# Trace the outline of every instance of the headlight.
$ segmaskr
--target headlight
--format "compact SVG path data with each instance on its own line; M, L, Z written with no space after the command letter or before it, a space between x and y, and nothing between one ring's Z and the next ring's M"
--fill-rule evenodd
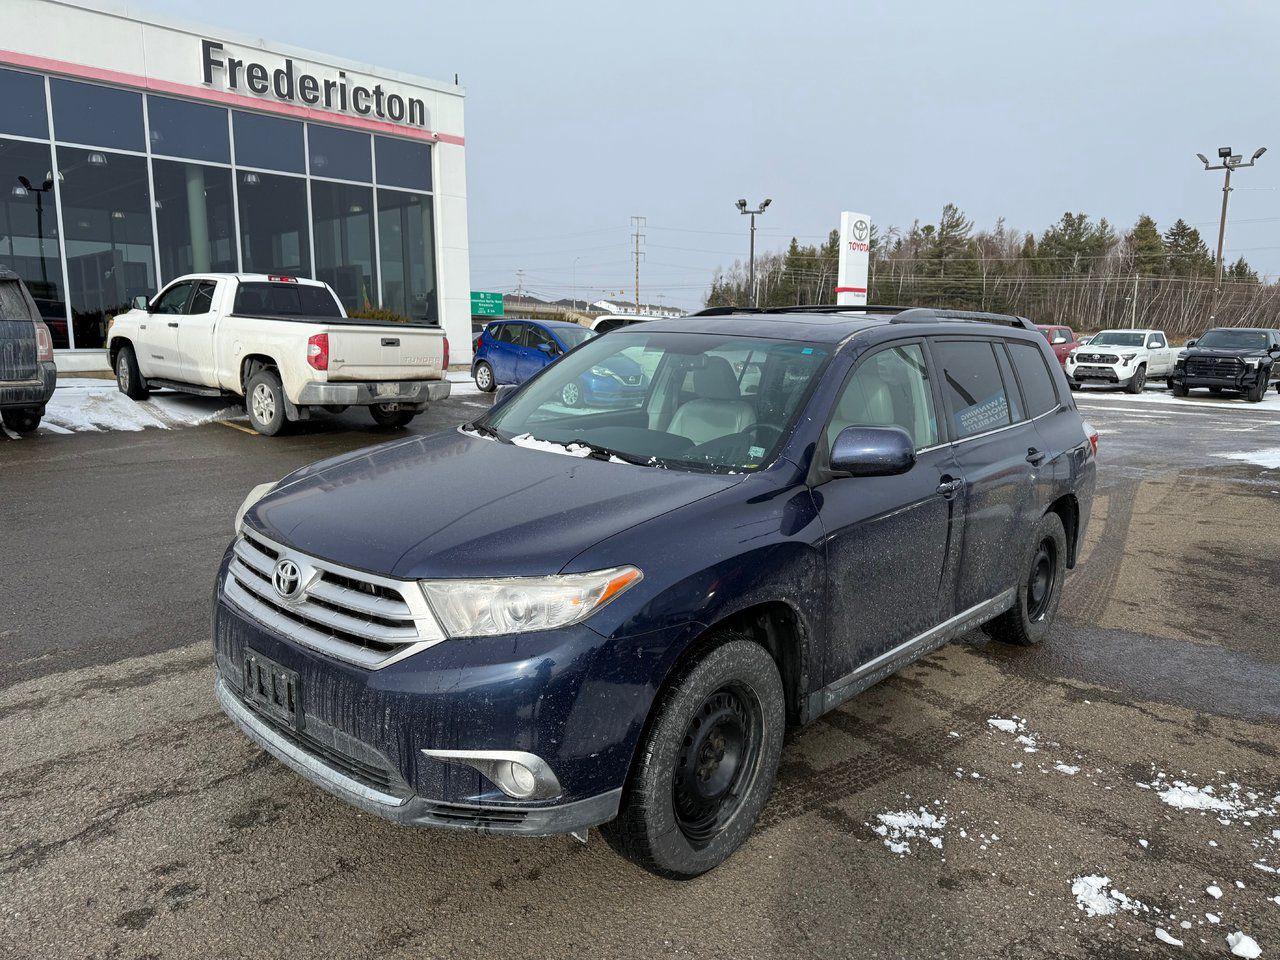
M1261 358L1251 357L1243 358L1242 357L1244 364L1251 368L1257 368L1263 362Z
M255 486L246 497L238 509L235 519L235 530L238 535L242 532L243 521L245 513L276 486L278 482L269 482Z
M1136 353L1129 354L1122 354L1121 358L1124 364L1127 365L1133 361L1137 357Z
M595 376L600 377L613 377L614 375L613 371L605 367L596 365L590 368L590 373Z
M643 575L639 568L624 566L588 573L542 577L469 580L430 580L421 582L422 590L446 634L451 638L490 636L554 629L580 622L640 581Z

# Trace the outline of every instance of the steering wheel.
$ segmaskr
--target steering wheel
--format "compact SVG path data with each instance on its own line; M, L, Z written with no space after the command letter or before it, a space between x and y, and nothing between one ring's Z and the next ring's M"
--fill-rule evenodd
M776 425L765 423L757 423L741 431L739 435L756 439L760 445L769 450L782 436L782 429Z

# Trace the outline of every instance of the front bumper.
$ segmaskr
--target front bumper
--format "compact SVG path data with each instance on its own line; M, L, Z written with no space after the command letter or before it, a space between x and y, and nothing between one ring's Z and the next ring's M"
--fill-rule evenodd
M522 808L509 804L454 804L439 802L393 787L382 790L328 762L313 747L252 710L220 675L215 688L220 707L245 735L281 762L317 786L359 809L403 825L435 827L499 834L542 836L580 831L612 819L617 813L621 797L621 788L579 801L543 806Z
M1109 365L1103 364L1079 363L1069 362L1063 367L1068 379L1078 383L1090 383L1116 385L1128 383L1136 373L1136 365L1125 366L1121 364Z
M429 402L448 398L452 389L448 380L416 380L409 381L341 382L310 382L304 385L298 397L294 402L298 405L324 405L367 406L384 403L398 403L416 407L423 407Z
M55 391L57 371L54 361L43 361L38 364L36 375L29 379L16 381L0 380L0 407L15 408L36 408L43 409Z
M1189 375L1183 367L1176 367L1170 377L1172 383L1182 386L1187 389L1207 387L1214 387L1236 391L1246 391L1253 388L1260 382L1267 382L1271 379L1270 370L1264 367L1250 367L1246 365L1239 375L1215 375L1199 374Z

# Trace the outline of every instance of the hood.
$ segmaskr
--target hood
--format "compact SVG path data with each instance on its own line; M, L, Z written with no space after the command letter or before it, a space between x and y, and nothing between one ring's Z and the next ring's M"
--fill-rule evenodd
M1265 357L1270 355L1265 348L1249 348L1203 347L1198 345L1183 349L1183 356L1213 356L1243 358L1248 357Z
M317 464L291 475L246 514L246 523L270 538L308 554L362 570L405 579L549 575L558 572L581 551L632 526L737 484L744 476L695 473L577 458L452 432L392 443Z

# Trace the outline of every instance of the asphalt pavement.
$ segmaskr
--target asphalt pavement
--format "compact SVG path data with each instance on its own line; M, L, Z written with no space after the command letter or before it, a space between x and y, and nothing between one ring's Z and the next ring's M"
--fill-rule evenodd
M11 957L765 957L1230 957L1227 935L1246 932L1270 956L1280 952L1280 648L1276 620L1280 567L1280 413L1273 405L1084 391L1077 402L1100 432L1099 490L1082 557L1048 644L1031 650L1000 647L974 632L789 738L777 790L752 838L723 868L686 884L658 880L618 858L598 839L513 840L398 828L344 806L276 764L232 729L213 703L208 633L214 566L231 536L233 511L249 488L313 460L386 439L356 412L306 425L291 437L259 438L234 419L169 429L56 433L0 444L0 516L5 539L0 650L0 956ZM410 429L427 433L472 417L488 398L465 395L436 405Z

